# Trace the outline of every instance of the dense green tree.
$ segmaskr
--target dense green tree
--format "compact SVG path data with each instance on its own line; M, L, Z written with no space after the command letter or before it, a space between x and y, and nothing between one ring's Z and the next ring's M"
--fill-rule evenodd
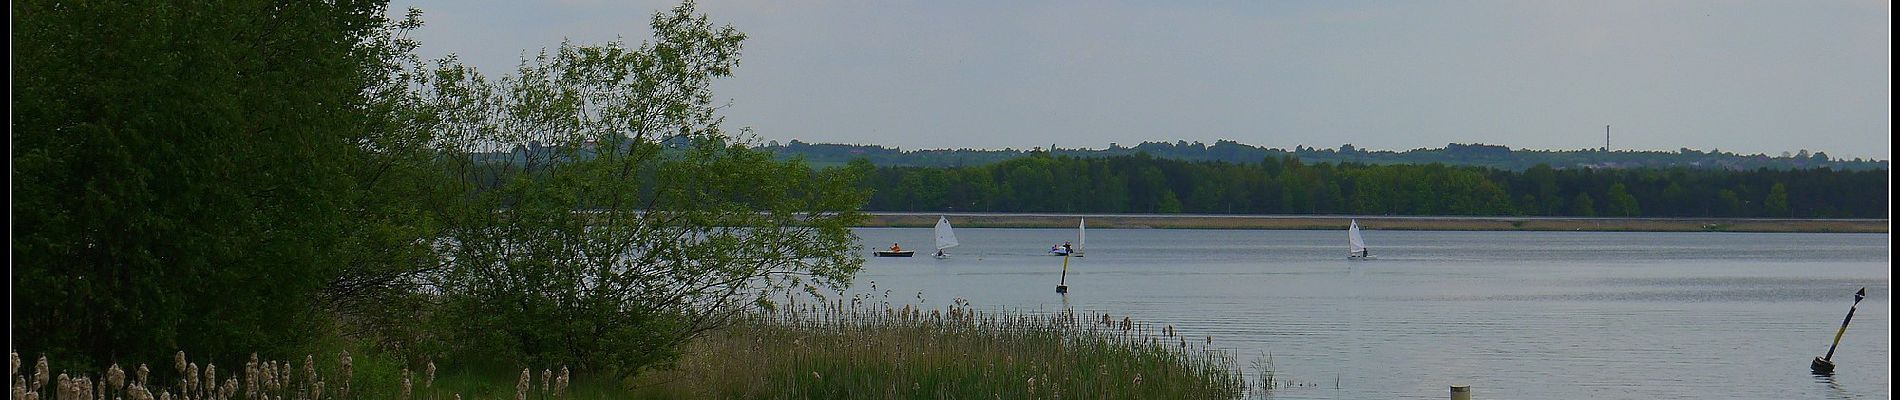
M1721 189L1718 193L1715 205L1718 215L1729 216L1741 216L1746 211L1739 196L1735 191L1728 189Z
M1591 217L1597 215L1594 206L1594 202L1590 196L1586 193L1579 193L1577 197L1571 203L1570 215L1574 216Z
M23 354L51 354L51 359L77 363L159 359L179 349L229 361L252 351L291 351L326 333L322 289L372 257L356 251L370 245L387 255L407 252L392 243L415 243L415 233L391 223L409 218L400 202L376 195L407 173L394 163L411 156L399 153L388 105L372 95L387 87L388 57L405 49L392 47L382 1L310 2L76 2L32 0L12 3L13 47L13 319L16 344Z
M1775 183L1763 203L1768 215L1774 217L1789 217L1789 196L1786 184L1782 183ZM1807 152L1803 149L1803 153Z
M1033 156L990 165L948 169L946 186L982 189L983 196L958 199L958 207L946 207L915 199L934 189L916 187L916 174L935 174L938 169L911 167L885 168L878 172L872 210L1156 212L1178 209L1182 212L1283 214L1348 213L1383 215L1519 215L1657 217L1742 217L1754 215L1747 198L1774 194L1749 194L1749 188L1782 186L1788 206L1783 215L1803 217L1885 216L1885 174L1872 171L1797 170L1705 171L1682 168L1618 170L1534 168L1521 172L1430 164L1423 165L1305 164L1296 159L1268 159L1256 165L1179 161L1138 155L1100 159L1060 156Z
M1626 185L1622 183L1617 183L1612 185L1607 196L1606 212L1608 216L1623 217L1635 217L1641 215L1641 210L1636 198L1628 192Z
M1687 191L1678 181L1672 179L1661 194L1661 202L1651 204L1658 204L1663 208L1665 215L1680 216L1698 215L1698 211ZM1700 212L1700 215L1706 215L1706 212ZM1654 209L1659 207L1650 207Z

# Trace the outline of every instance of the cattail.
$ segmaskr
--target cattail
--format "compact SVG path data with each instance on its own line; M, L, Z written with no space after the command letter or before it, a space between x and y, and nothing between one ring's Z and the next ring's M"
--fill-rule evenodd
M140 364L137 370L137 374L136 374L140 386L144 386L149 383L148 378L149 378L150 368L145 364ZM149 390L146 391L149 398Z
M313 383L312 394L312 399L322 399L325 384L321 381Z
M565 397L565 394L569 385L571 376L568 368L564 366L557 378L556 383L556 396Z
M85 377L83 376L76 379L75 380L76 391L79 399L92 399L96 398L95 384L90 377Z
M74 398L77 397L75 393L73 393L71 380L66 373L62 373L57 376L55 391L57 398L62 399Z
M153 400L152 394L145 388L142 385L134 384L129 386L127 394L130 399L135 400Z
M118 364L114 363L109 368L106 375L106 382L111 390L121 390L125 387L126 381L126 376L125 372Z
M227 378L219 388L219 394L221 399L234 399L237 393L238 387L237 377L230 377L232 378Z
M543 391L549 391L553 388L551 387L552 381L552 371L544 368L544 369L540 376L540 386Z
M261 391L266 393L276 391L277 385L276 380L277 376L275 372L275 361L270 361L260 365L260 372L262 376L262 380L260 383Z
M187 363L184 370L185 375L184 380L186 388L184 394L188 394L198 392L201 382L199 374L199 367L194 363Z
M14 376L19 374L20 367L22 366L22 361L18 353L10 351L10 365L9 376Z
M30 392L37 392L44 388L49 377L49 367L47 359L43 354L38 360L35 366L36 371L34 373L31 386L29 386Z
M347 395L349 383L353 376L353 360L347 350L341 352L340 362L341 376L343 384L342 394Z
M410 370L404 367L401 372L401 398L406 400L410 398L412 391L412 374Z
M256 353L252 353L250 361L245 365L244 378L244 390L245 398L250 399L254 399L258 397L260 388L261 367Z
M436 374L436 365L431 361L427 363L425 371L425 388L431 388Z
M204 372L203 384L205 385L205 392L215 392L218 388L219 382L216 377L216 369L214 364L207 363Z
M184 351L180 350L175 355L174 360L175 366L178 372L182 373L186 372L187 364L186 356Z
M279 378L279 388L283 391L288 391L292 389L294 382L294 367L292 362L285 360L282 364L278 371L281 376Z
M531 374L530 369L524 368L519 377L517 385L517 400L526 400L530 388Z
M304 366L304 374L306 379L304 383L307 387L318 381L317 373L313 355L307 354Z

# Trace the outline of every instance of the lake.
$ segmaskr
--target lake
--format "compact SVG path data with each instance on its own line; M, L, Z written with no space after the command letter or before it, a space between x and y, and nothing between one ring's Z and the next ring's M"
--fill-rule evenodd
M1074 229L957 229L960 242L948 260L930 259L931 229L859 228L867 261L850 292L867 293L872 285L892 302L939 308L960 297L981 308L1054 312L1068 307L1173 327L1190 338L1213 337L1214 346L1231 351L1251 375L1251 360L1270 355L1277 377L1305 385L1273 392L1275 399L1445 399L1451 384L1470 385L1476 399L1882 399L1890 397L1889 235L1883 234L1382 231L1367 225L1364 235L1376 260L1348 262L1345 231L1090 229L1085 257L1070 259L1067 296L1055 294L1063 259L1045 255L1050 245L1076 239ZM1809 360L1825 353L1858 288L1869 290L1833 359L1839 368L1831 378L1809 374ZM897 242L918 253L917 258L874 258L869 253Z

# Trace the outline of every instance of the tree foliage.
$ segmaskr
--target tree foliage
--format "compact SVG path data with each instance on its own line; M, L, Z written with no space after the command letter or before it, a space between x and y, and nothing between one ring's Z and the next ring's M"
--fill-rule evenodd
M1556 169L1542 164L1521 172L1437 164L1412 165L1308 164L1297 158L1266 158L1257 163L1191 162L1150 157L1144 154L1103 158L1038 155L987 165L956 168L882 167L866 185L876 191L869 208L890 211L956 211L1157 213L1308 214L1550 216L1885 218L1887 181L1885 171L1838 171L1827 169L1728 171L1680 168L1660 169Z
M651 18L655 39L639 46L562 44L496 81L450 59L422 61L406 34L421 24L418 10L390 21L380 0L357 2L118 3L28 1L14 4L16 55L13 318L19 351L74 363L158 360L181 348L217 360L240 360L247 352L290 353L341 338L417 357L447 357L502 366L567 364L586 370L628 374L671 360L680 343L779 292L844 285L861 264L850 230L868 193L856 187L865 167L815 170L798 161L779 161L722 128L709 85L735 68L744 34L712 24L689 3Z
M434 316L453 340L413 342L466 359L511 363L521 359L626 375L673 359L680 343L787 289L841 288L862 263L850 227L868 194L857 188L862 169L813 170L797 160L779 161L723 131L709 86L736 66L743 35L729 27L715 27L689 3L652 18L655 40L632 48L617 42L596 46L566 44L523 63L515 73L494 83L451 61L441 63L422 85L427 106L443 118L434 130L447 133L436 142L449 174L451 204L441 208L444 231L436 246L445 263L441 270L420 274L438 307ZM516 149L505 157L488 157L481 149L499 146Z
M303 344L325 321L308 311L318 306L319 292L354 256L343 251L381 217L365 206L364 188L374 155L362 146L382 127L366 94L381 82L378 34L386 23L380 2L308 2L244 1L212 3L14 1L13 200L13 319L18 348L78 362L157 358L183 347L233 360L243 352L288 348Z
M1744 155L1716 150L1705 151L1683 148L1676 151L1602 150L1598 149L1562 150L1511 149L1500 145L1450 143L1440 148L1421 148L1402 151L1368 150L1347 144L1336 149L1297 146L1293 149L1267 148L1222 139L1210 145L1197 142L1143 142L1130 148L1112 143L1105 149L1074 148L1026 149L905 149L872 145L809 143L793 140L785 144L772 143L761 148L787 158L797 156L819 164L840 164L851 159L865 158L880 166L943 167L965 167L983 165L1030 156L1038 152L1085 158L1105 158L1145 153L1153 157L1186 161L1219 161L1233 163L1250 163L1265 158L1295 157L1313 163L1352 163L1382 165L1439 163L1457 166L1471 166L1522 171L1541 164L1566 168L1627 169L1642 168L1680 168L1715 170L1752 170L1762 168L1781 170L1827 168L1837 170L1887 170L1886 160L1832 159L1822 152L1808 155L1806 151L1773 157L1763 154Z

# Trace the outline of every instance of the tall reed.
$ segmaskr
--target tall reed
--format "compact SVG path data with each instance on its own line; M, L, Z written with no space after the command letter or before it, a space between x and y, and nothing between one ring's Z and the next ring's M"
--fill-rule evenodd
M139 364L136 375L129 377L121 365L113 364L95 378L83 373L60 371L56 376L43 355L30 371L22 368L20 354L10 351L10 399L17 400L264 400L414 399L418 400L461 399L462 393L435 384L435 363L428 362L423 373L421 390L416 390L410 371L405 367L398 381L353 376L354 360L347 351L341 353L332 375L325 375L313 355L307 355L301 365L288 360L263 360L254 353L240 371L220 375L215 364L191 362L181 350L173 358L174 379L163 381L153 380L148 365ZM522 385L515 398L525 400L568 400L568 371L564 366L558 379L538 386L527 385L528 369L523 370ZM371 384L352 393L350 389L352 379ZM326 392L326 386L337 388Z
M1247 381L1228 353L1175 335L1172 327L1162 329L1127 318L1115 319L1105 314L1049 313L980 310L959 299L947 308L927 310L911 306L869 305L857 298L816 304L795 304L750 315L741 322L691 344L676 370L654 373L640 379L636 394L656 397L743 398L1236 398L1248 393Z

